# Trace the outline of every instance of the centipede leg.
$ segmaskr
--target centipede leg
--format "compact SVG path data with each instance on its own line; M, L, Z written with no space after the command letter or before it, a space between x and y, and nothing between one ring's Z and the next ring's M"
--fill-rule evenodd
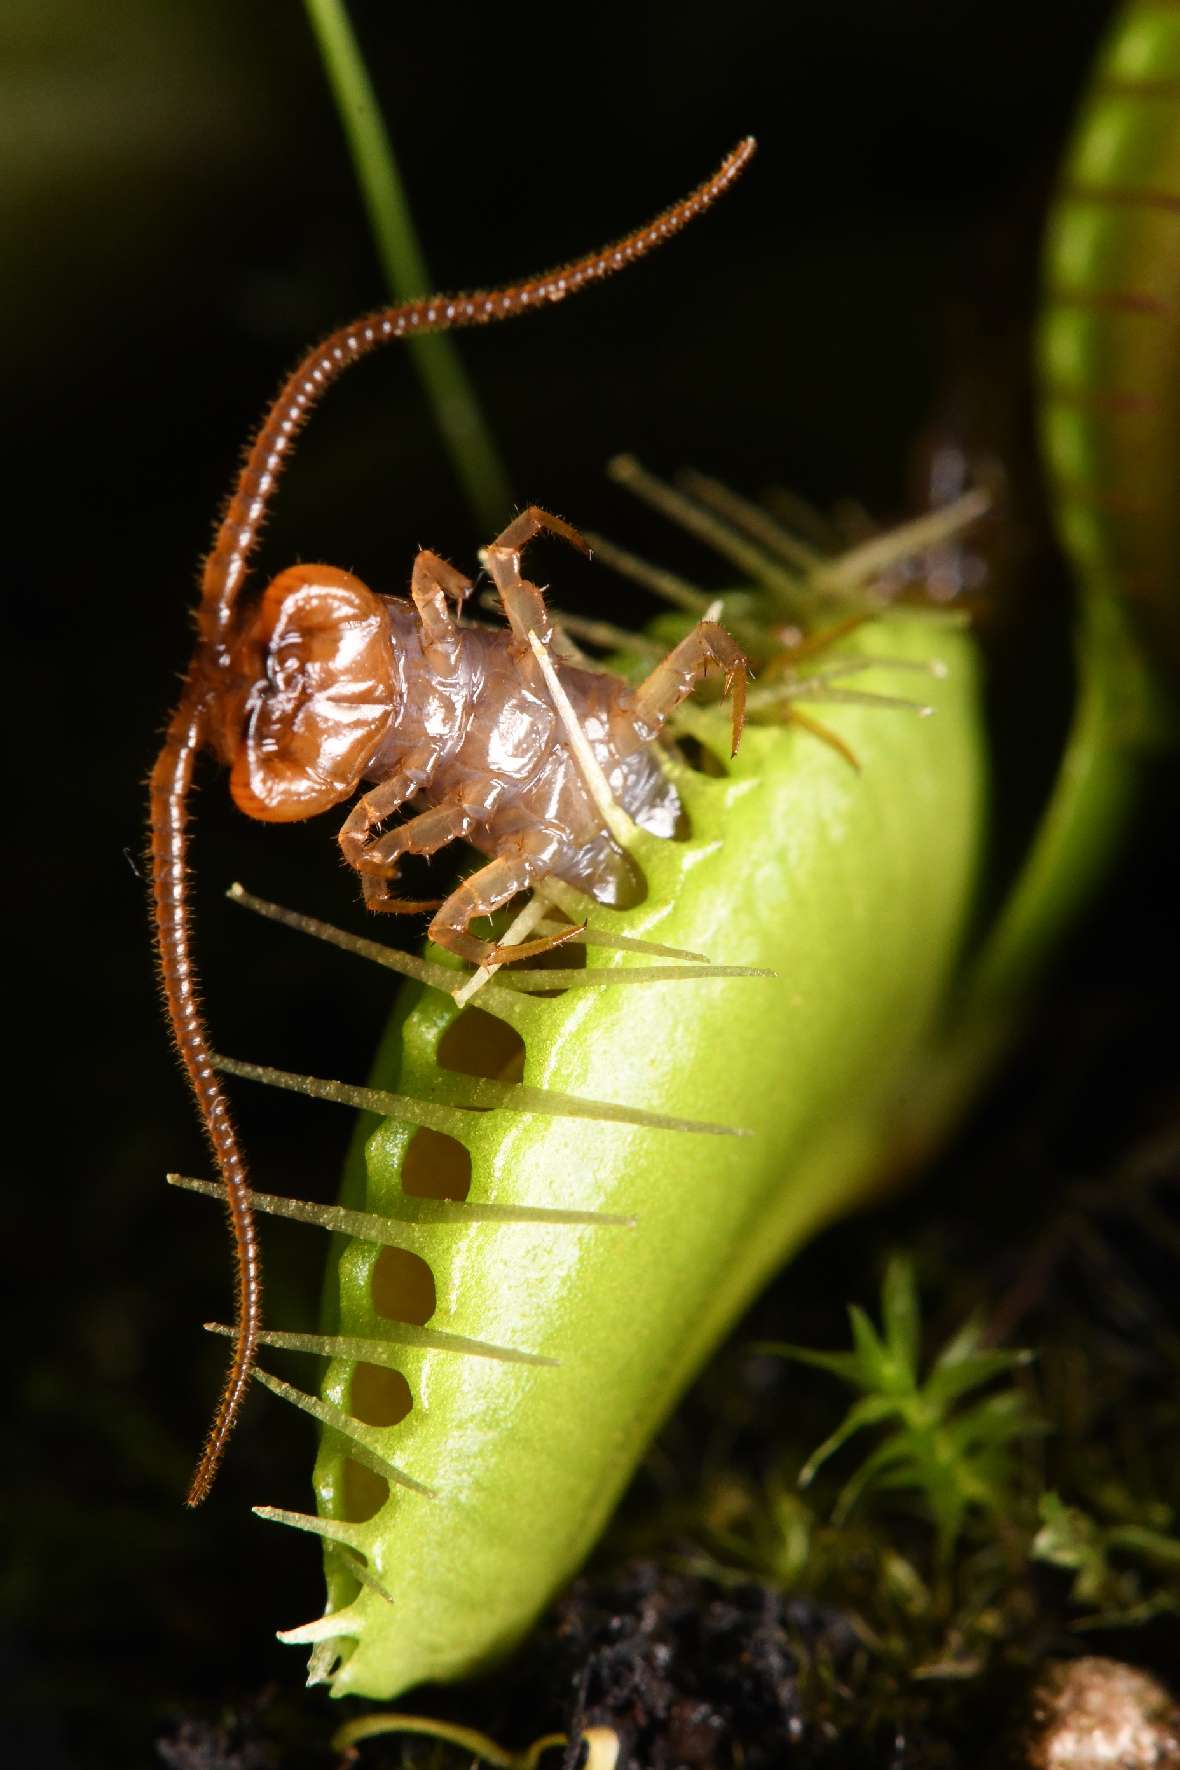
M545 831L523 833L493 859L463 882L448 897L430 925L429 936L434 942L477 966L523 959L550 950L581 932L575 925L561 933L503 948L468 933L469 923L478 916L488 915L550 872L557 849L556 839Z
M470 809L459 800L448 800L421 813L365 848L356 864L361 876L367 908L375 910L399 906L389 900L388 882L397 876L397 862L407 854L427 856L468 834L474 820Z
M748 661L732 637L714 621L702 620L653 670L638 688L628 704L628 711L637 724L649 730L653 736L661 729L672 712L693 692L712 663L724 672L724 694L732 693L732 753L737 753L745 716L745 691L749 668Z
M366 908L376 912L414 913L439 907L439 900L409 900L392 897L388 883L397 876L397 861L406 854L429 856L450 843L467 835L473 821L471 811L458 799L443 802L408 820L387 835L361 849L352 863L360 874Z
M438 762L438 751L432 746L423 746L408 753L397 772L364 794L352 808L338 834L338 840L345 859L351 867L357 868L373 829L389 817L430 781Z
M521 576L520 560L523 549L539 532L547 531L568 542L586 555L589 549L579 532L567 523L535 506L530 506L513 520L485 550L483 556L500 598L506 616L517 640L526 645L531 631L544 641L549 639L552 629L541 590Z
M424 655L432 670L439 675L451 674L458 666L458 635L456 623L447 604L448 594L460 608L473 589L470 580L438 555L427 549L421 549L415 558L411 581L411 596L419 617Z

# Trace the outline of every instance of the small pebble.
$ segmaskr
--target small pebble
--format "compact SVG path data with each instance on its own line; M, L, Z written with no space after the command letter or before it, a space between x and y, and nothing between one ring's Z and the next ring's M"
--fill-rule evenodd
M1157 1679L1120 1662L1102 1657L1086 1657L1050 1665L1039 1679L1032 1698L1032 1721L1025 1743L1026 1761L1032 1770L1175 1770L1180 1770L1180 1709Z

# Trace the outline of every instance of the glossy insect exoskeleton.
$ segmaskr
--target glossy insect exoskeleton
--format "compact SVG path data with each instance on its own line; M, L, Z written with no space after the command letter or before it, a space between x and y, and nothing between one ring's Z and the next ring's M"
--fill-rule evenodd
M210 747L230 766L236 803L270 822L304 818L344 801L363 781L370 785L341 830L341 844L373 908L406 907L388 894L400 854L432 852L461 834L492 858L448 898L431 925L434 937L462 957L482 961L508 957L468 933L469 921L549 874L576 882L609 902L624 888L626 868L561 734L533 640L544 650L552 635L539 592L520 576L519 551L540 526L579 541L566 525L530 507L486 552L511 633L460 627L447 605L466 594L467 582L433 553L420 554L408 603L376 597L354 578L325 566L284 572L253 605L241 605L242 590L265 511L295 438L317 400L348 366L394 338L509 318L566 298L660 246L728 189L754 152L747 138L692 195L613 245L556 271L492 291L423 299L370 314L332 334L305 357L282 385L252 444L203 571L197 647L151 781L151 855L160 972L171 1027L224 1182L237 1263L238 1295L235 1347L225 1387L187 1498L194 1505L206 1496L249 1383L261 1326L261 1275L249 1183L198 1002L186 893L187 805L197 752ZM637 820L658 831L675 821L674 795L661 778L649 746L669 713L713 660L738 684L745 662L732 640L706 620L635 690L597 672L563 669L565 682L612 789ZM414 795L429 808L388 836L376 835L381 823ZM518 959L554 943L550 936L512 949ZM740 728L741 698L735 688L735 735Z
M584 545L569 525L531 506L513 521L483 554L509 623L508 630L458 625L447 598L460 610L472 584L438 556L422 549L414 562L410 600L376 596L352 575L324 566L295 566L273 581L230 657L235 686L218 703L215 737L239 808L269 822L305 818L348 799L362 782L371 783L345 819L339 838L344 857L360 874L366 904L375 911L423 907L389 895L400 859L464 839L492 859L451 893L429 925L434 942L478 965L539 954L568 936L554 935L509 947L496 947L468 932L470 923L547 877L555 877L607 904L625 902L631 883L628 858L608 829L529 641L551 644L553 631L540 590L521 576L521 548L542 528ZM734 746L739 739L746 658L716 622L702 620L636 688L613 674L558 660L554 667L616 802L642 827L661 837L674 834L681 810L676 790L659 766L652 740L713 662L735 692ZM409 801L426 807L385 836L377 828Z

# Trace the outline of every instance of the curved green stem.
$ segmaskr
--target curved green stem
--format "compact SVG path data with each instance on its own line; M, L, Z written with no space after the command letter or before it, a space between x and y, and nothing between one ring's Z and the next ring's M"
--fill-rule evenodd
M358 1717L337 1730L331 1743L337 1752L347 1752L364 1740L395 1734L424 1736L455 1745L473 1754L477 1760L492 1766L494 1770L513 1770L519 1761L485 1735L474 1729L430 1717L383 1712Z
M430 292L431 282L392 148L342 0L304 0L341 119L385 278L395 301L405 301ZM495 533L513 507L508 479L453 340L439 335L409 339L410 352L425 389L440 432L470 506L484 533Z
M546 1752L568 1745L568 1735L558 1732L539 1737L521 1754L513 1754L477 1730L430 1717L381 1712L359 1717L341 1727L333 1736L333 1749L342 1753L352 1753L358 1744L368 1739L400 1734L428 1737L458 1746L495 1770L536 1770ZM610 1729L596 1727L586 1730L581 1736L589 1748L585 1770L612 1770L618 1758L618 1738Z
M1092 899L1119 849L1122 836L1135 815L1145 756L1162 741L1166 727L1161 700L1124 604L1091 585L1082 595L1075 639L1077 696L1074 716L1054 791L1020 876L987 943L972 979L971 1004L984 1007L1020 998L1036 980L1065 934Z

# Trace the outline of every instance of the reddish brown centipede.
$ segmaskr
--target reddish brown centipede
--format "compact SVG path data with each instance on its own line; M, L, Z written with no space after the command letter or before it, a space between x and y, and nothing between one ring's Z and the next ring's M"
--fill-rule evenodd
M520 577L519 550L543 526L578 542L575 530L531 507L509 525L486 554L513 636L458 628L447 607L447 594L462 602L467 581L431 552L418 555L408 604L375 596L349 575L321 566L284 572L243 612L238 605L265 513L296 436L320 397L345 369L391 339L515 317L573 294L636 261L677 233L728 189L755 151L747 137L690 196L611 246L536 278L456 297L434 296L374 312L334 332L305 356L281 386L249 449L203 569L196 648L151 779L151 861L159 970L171 1029L225 1187L237 1272L235 1342L227 1378L186 1499L195 1507L208 1493L244 1399L261 1328L261 1272L249 1181L200 1010L188 912L186 808L197 755L206 746L231 767L235 800L249 814L274 821L307 817L347 797L363 779L378 782L347 818L340 839L373 907L397 908L386 888L402 852L429 852L461 834L495 858L447 900L431 925L434 936L467 959L497 955L467 933L468 920L551 872L609 898L618 892L624 868L568 750L527 642L550 634L540 593ZM740 727L743 659L732 639L705 621L635 690L599 673L562 668L567 691L584 712L615 795L642 822L661 829L676 813L648 747L668 714L713 660L735 686L735 740ZM433 807L388 837L372 839L376 826L416 792ZM514 948L517 958L554 942L549 937Z

